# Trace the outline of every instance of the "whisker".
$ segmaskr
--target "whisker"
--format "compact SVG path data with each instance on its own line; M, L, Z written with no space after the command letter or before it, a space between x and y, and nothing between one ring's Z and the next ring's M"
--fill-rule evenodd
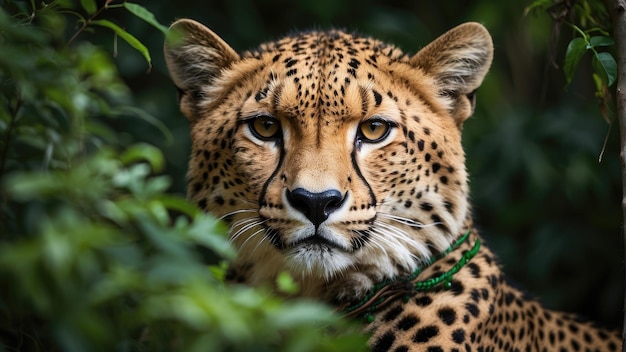
M386 257L388 254L386 248L384 247L380 241L380 239L375 235L381 235L382 233L378 230L374 230L370 231L366 231L369 236L369 242L377 248L381 250L385 255Z
M262 236L260 240L252 251L252 252L256 251L263 242L268 241L268 236ZM268 230L266 229L260 229L260 230L254 233L254 236L258 235L259 233L263 231L264 231L266 234Z
M418 221L411 219L390 214L386 213L378 212L377 215L381 218L392 220L397 222L411 227L420 228L426 228L434 226L440 225L443 223L441 222L437 222L426 224L424 224Z
M241 245L239 250L243 249L250 240L266 230L262 228L260 228L249 236ZM259 245L267 238L266 236L262 236L261 240L260 240L252 251L253 252L257 250Z
M259 221L259 219L255 217L249 217L247 218L239 219L231 225L231 231L232 233L234 229L241 226L245 226L247 224L254 222Z
M410 248L412 248L421 254L422 257L429 258L430 252L427 245L413 238L410 234L398 227L378 220L374 222L377 227L378 233L383 236L387 235L387 239L393 239L393 243L388 243L388 245L397 246L400 250ZM420 255L412 254L413 257L420 258Z
M260 222L257 218L253 218L244 225L239 229L235 231L231 237L230 236L230 241L233 241L253 227L262 225L266 220Z
M252 209L240 209L233 211L227 213L219 217L219 220L223 220L227 217L232 216L237 214L246 213L258 213L258 209L250 208Z

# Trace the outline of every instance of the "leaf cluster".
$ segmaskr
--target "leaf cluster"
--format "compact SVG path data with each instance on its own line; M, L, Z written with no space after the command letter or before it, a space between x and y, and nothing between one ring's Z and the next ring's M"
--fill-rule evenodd
M545 0L536 0L526 8L526 13L542 9L547 11L555 21L557 26L563 23L572 29L572 38L569 42L565 54L563 69L567 86L572 82L579 67L581 60L588 51L592 56L591 64L592 76L595 86L595 94L602 107L602 113L606 120L610 120L608 108L611 100L610 88L615 84L617 77L617 64L612 51L616 45L610 34L609 18L605 5L599 0L589 0L579 1L561 0L557 1Z
M365 345L362 337L324 305L306 301L283 301L266 290L225 285L225 262L236 254L225 237L226 229L217 219L205 214L180 196L169 193L170 178L162 174L165 162L161 150L115 130L116 120L134 118L137 124L153 123L168 133L154 118L134 107L131 93L119 76L110 54L79 35L111 21L100 17L113 5L159 27L153 15L137 4L107 2L98 9L96 1L82 0L79 5L69 1L54 1L48 4L18 1L3 2L0 15L0 241L0 351L29 350L100 351L168 350L211 351L332 351L357 350ZM297 289L287 277L282 277L279 285L290 291ZM105 25L126 41L115 26ZM339 335L331 332L349 331Z

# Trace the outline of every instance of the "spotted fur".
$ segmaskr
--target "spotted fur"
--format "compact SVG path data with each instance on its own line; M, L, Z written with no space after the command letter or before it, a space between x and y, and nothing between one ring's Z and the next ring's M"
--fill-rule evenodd
M473 113L474 95L491 65L493 48L490 35L479 23L466 23L447 32L412 56L377 40L336 30L304 32L281 39L240 55L213 32L191 19L174 22L164 50L171 76L179 90L180 109L190 122L192 146L188 177L188 195L199 207L224 219L230 226L230 238L240 252L231 269L230 279L254 285L273 284L279 272L289 271L301 288L300 295L340 304L359 301L376 283L426 267L419 277L425 279L448 271L479 237L472 223L461 133L462 123ZM548 311L507 284L493 254L484 245L475 257L454 276L449 289L436 288L382 308L365 328L371 334L370 345L373 351L605 351L618 349L619 336L563 313ZM428 267L428 259L443 252L469 229L470 240Z

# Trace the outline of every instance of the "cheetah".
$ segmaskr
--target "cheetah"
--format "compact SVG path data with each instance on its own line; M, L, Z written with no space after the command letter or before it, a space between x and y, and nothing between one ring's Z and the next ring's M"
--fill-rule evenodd
M371 351L615 351L621 347L620 335L579 319L574 315L548 310L507 283L494 254L485 244L473 223L461 133L464 121L473 114L476 92L491 65L493 53L492 37L480 23L466 23L453 28L412 55L373 38L335 30L300 32L240 54L212 31L191 19L181 19L172 24L164 49L167 66L179 94L179 108L190 124L191 151L188 174L188 197L202 209L223 219L230 226L229 238L239 252L228 273L229 280L254 285L275 285L277 275L288 271L299 286L298 295L327 302L349 317L363 320Z

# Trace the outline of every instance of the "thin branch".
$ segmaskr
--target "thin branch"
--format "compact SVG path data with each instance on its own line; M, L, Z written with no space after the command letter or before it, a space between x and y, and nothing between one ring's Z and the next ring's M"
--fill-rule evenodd
M8 153L10 148L12 134L15 127L18 116L23 105L23 101L21 95L18 94L18 96L14 106L10 107L10 119L4 137L2 148L0 151L0 181L4 175L6 165L6 161L8 157Z
M619 123L620 135L621 142L620 149L620 155L622 166L622 203L623 221L626 221L626 0L603 0L606 7L612 19L613 29L613 37L616 44L616 57L618 65L618 71L616 95L616 117ZM626 352L626 311L625 309L622 336L622 351ZM624 251L626 256L626 227L623 223L622 229L625 246ZM623 301L626 308L626 294Z
M91 22L105 10L109 8L110 3L114 1L112 0L107 0L104 5L100 8L91 16L84 21L82 25L73 35L68 41L65 46L65 47L69 47L73 42L88 26Z

